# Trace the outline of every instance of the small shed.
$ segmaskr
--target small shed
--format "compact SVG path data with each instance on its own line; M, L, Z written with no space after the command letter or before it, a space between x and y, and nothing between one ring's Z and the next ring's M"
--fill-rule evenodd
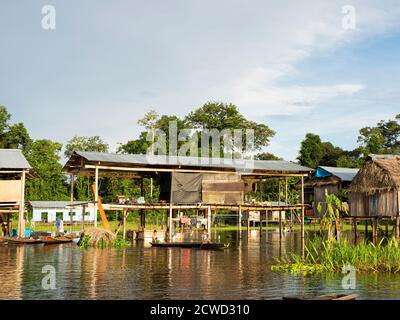
M93 222L95 215L95 208L94 204L90 203L84 203L85 207L85 215L83 218L83 203L78 201L71 202L69 201L30 201L30 205L33 211L32 221L44 223L48 223L56 221L58 217L66 223L71 223L71 212L72 214L72 222L81 223L82 221L87 222ZM73 205L70 207L71 203Z
M350 215L354 217L392 217L400 215L400 155L370 155L365 163L353 180L349 188L350 211Z
M311 215L319 215L317 208L318 202L324 207L326 193L338 195L341 190L346 190L360 169L335 167L319 166L315 171L311 178L307 180L304 185L305 187L305 195L306 203L310 204L312 207L308 213Z
M10 215L15 212L19 212L18 225L18 233L20 236L24 236L25 232L23 220L23 216L25 211L25 185L26 175L30 172L32 168L24 156L21 150L17 149L0 149L0 219L2 223L6 221L7 227L7 233L9 233L10 225Z

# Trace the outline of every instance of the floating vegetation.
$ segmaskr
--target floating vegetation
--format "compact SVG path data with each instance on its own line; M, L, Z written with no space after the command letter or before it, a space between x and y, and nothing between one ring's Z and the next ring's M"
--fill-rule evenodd
M86 230L82 236L78 244L80 248L87 248L91 247L100 248L121 248L128 247L130 243L123 239L117 238L115 234L110 231L103 229L95 228L91 228L93 229Z
M364 242L356 245L352 245L346 240L339 241L335 240L320 240L316 239L308 242L305 248L305 258L297 254L291 254L282 259L278 259L277 264L272 266L272 270L290 271L296 273L306 274L320 272L342 272L342 268L349 265L354 267L356 271L363 272L379 272L396 273L400 272L400 244L394 237L386 242L382 240L379 244L375 245L369 242Z

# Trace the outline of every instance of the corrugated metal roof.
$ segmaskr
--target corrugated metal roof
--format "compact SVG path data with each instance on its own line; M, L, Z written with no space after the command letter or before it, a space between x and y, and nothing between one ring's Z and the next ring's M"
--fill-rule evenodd
M18 149L0 149L0 169L31 169L30 165L22 153L22 151Z
M94 152L85 152L77 151L76 154L92 162L105 162L119 164L155 165L164 166L196 166L212 168L250 169L256 170L267 171L306 172L304 173L311 172L312 168L305 167L298 164L282 160L248 160L217 158L196 157L176 156L163 156L157 155L153 156L132 154L114 154Z
M335 176L339 177L342 181L346 181L351 182L357 173L358 173L359 169L350 168L332 167L325 166L321 166L319 167Z
M39 208L58 209L67 209L65 208L71 204L71 203L70 201L31 201L29 202L33 209L34 208ZM84 203L86 202L78 201L73 201L72 204L79 204Z

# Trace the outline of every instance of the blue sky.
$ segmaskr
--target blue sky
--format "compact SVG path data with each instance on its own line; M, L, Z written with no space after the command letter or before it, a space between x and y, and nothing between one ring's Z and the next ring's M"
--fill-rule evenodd
M176 114L181 116L211 100L235 103L248 118L267 124L277 133L266 150L290 160L296 159L300 142L307 132L313 132L341 147L350 149L355 147L359 128L390 118L399 113L400 55L400 6L398 1L273 1L257 0L243 1L233 0L207 1L83 1L19 1L3 0L0 5L0 105L5 105L12 114L15 121L23 121L34 138L49 138L64 143L74 135L99 135L110 144L112 151L119 143L135 138L141 129L135 123L147 110L154 109L161 114ZM56 8L56 30L46 31L41 27L42 7L48 3ZM356 29L346 31L341 25L343 5L352 4L356 11Z

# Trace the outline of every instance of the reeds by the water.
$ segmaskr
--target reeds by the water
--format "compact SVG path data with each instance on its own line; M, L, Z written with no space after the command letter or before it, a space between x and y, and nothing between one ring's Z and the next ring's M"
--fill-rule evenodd
M325 272L341 272L343 267L349 265L354 267L356 271L365 272L379 272L396 273L400 272L400 245L398 240L393 238L386 241L382 240L379 244L375 245L369 242L363 242L356 245L352 245L346 240L339 241L335 240L324 240L316 239L309 241L305 248L305 258L297 254L291 254L282 259L278 260L276 265L272 266L272 270L284 270L302 273Z
M125 240L116 237L116 235L110 231L103 229L96 228L92 228L84 232L83 237L79 244L80 248L87 248L91 247L102 248L112 247L117 248L125 247L129 245L129 242Z

